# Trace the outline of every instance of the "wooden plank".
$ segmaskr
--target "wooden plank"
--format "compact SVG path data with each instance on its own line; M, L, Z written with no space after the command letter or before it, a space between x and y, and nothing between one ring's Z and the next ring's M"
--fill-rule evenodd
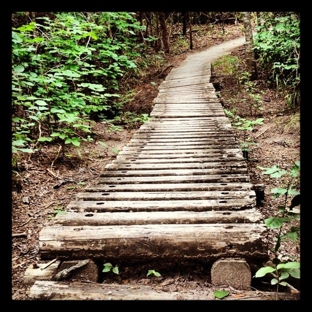
M218 135L212 132L208 134L205 132L199 131L201 132L184 132L186 133L176 132L172 133L169 135L165 132L157 132L159 133L152 132L148 131L150 132L140 132L132 136L130 142L134 142L138 140L148 140L152 142L153 141L164 140L164 142L170 141L191 140L191 141L204 140L208 138L232 138L233 134L228 132L224 132L223 134Z
M133 184L150 183L148 184L155 183L202 183L207 182L214 183L218 182L220 183L249 182L250 180L249 176L245 174L213 175L192 175L162 176L124 176L123 174L112 176L105 175L105 171L100 177L94 180L94 185L101 184L127 184L131 183Z
M141 140L143 139L137 140L133 139L126 145L129 146L137 146L137 145L141 146L143 145L147 147L153 146L172 147L181 147L186 148L184 147L189 146L191 148L197 148L198 146L216 144L222 144L223 146L229 144L237 144L237 141L233 138L215 138L207 139L209 138L205 138L201 139L197 139L193 140L184 139L167 141L159 139L157 140L149 140L151 139Z
M134 163L121 162L117 160L114 162L106 165L105 168L107 170L130 170L128 169L135 170L151 170L155 169L160 170L166 169L164 170L188 169L207 169L238 170L242 168L246 168L246 164L245 160L241 159L240 161L230 162L231 161L225 162L199 162L169 163L171 162L165 163L140 163L132 162Z
M213 139L208 139L201 141L187 141L183 142L183 141L175 143L173 142L166 143L166 142L160 143L162 142L149 142L148 140L144 141L142 140L138 142L133 141L135 142L130 141L127 145L127 147L130 147L143 146L147 149L173 149L177 150L182 149L195 149L200 148L205 149L210 146L213 145L214 148L220 147L220 149L221 149L230 145L238 146L237 142L234 138L230 139L219 139L215 138Z
M226 168L222 169L198 169L192 168L188 169L162 170L153 169L155 170L107 170L100 175L100 177L109 176L113 177L114 176L158 176L162 175L163 176L167 175L172 176L181 175L185 176L186 175L210 175L210 174L214 175L218 174L222 175L235 174L248 174L247 168L242 167L240 168L236 168L230 169Z
M162 191L156 191L152 192L144 191L140 191L138 186L137 192L81 192L76 195L77 199L92 200L103 200L107 201L111 200L115 201L116 200L178 200L211 199L217 199L221 200L228 199L244 199L253 198L256 196L254 191L248 191L250 190L242 191L195 191L191 192L185 191L186 192L178 191L174 192Z
M189 163L198 162L196 163L209 162L207 161L214 162L216 161L221 162L239 162L243 160L243 155L242 157L241 152L238 157L236 156L232 156L227 158L224 156L230 156L228 155L218 155L213 157L213 156L207 157L209 156L200 157L198 154L198 157L182 157L182 155L179 157L172 158L171 154L171 158L167 158L161 157L156 158L151 157L147 158L142 156L143 157L136 157L136 155L118 155L116 159L111 162L112 164L116 163L125 162L132 163L149 164L162 163L166 164L167 163Z
M170 290L170 287L166 288L162 286L161 288L156 285L142 285L137 283L128 284L86 283L75 281L70 282L44 281L36 281L28 291L28 295L31 300L206 300L218 300L213 296L214 291L219 290L219 288L209 287L202 289L194 289L174 291ZM221 301L228 300L272 300L270 301L300 300L300 293L275 292L249 291L237 291L233 289L224 289L229 291L229 295Z
M218 113L214 111L208 112L210 111L204 111L200 112L194 111L190 113L191 112L176 111L176 112L160 111L155 110L150 113L150 116L156 116L177 117L192 117L209 116L214 117L218 116ZM219 116L223 116L224 114L225 113L220 111L219 114Z
M235 224L162 224L99 226L62 226L56 225L44 227L39 234L39 250L43 259L51 259L58 258L83 259L89 258L96 259L120 259L131 260L138 259L142 261L157 259L193 259L204 260L208 262L224 257L242 257L249 261L267 259L267 247L263 242L267 229L263 224Z
M115 164L128 162L130 164L134 163L137 164L159 164L188 163L203 163L209 161L214 162L216 161L221 162L240 162L245 158L240 154L237 158L236 156L225 158L229 155L220 155L212 157L199 157L201 156L196 157L190 156L192 157L184 157L183 158L181 154L180 157L172 158L171 154L171 158L161 157L155 158L157 157L145 157L142 154L140 158L135 155L131 154L126 155L124 154L122 155L118 155L116 159L111 162L111 164Z
M142 201L120 200L116 201L96 200L72 200L67 207L67 210L72 211L96 211L101 212L128 211L132 212L141 211L175 211L180 210L189 211L207 211L212 210L216 211L233 210L231 211L251 208L255 207L257 199L253 198L245 199L210 199L176 200L172 201L164 200L146 200Z
M178 184L170 183L159 183L137 184L117 184L117 185L109 183L104 184L93 185L88 187L83 190L89 192L108 192L133 191L135 192L140 191L177 191L235 191L244 190L244 191L252 189L252 183L189 183L176 183Z
M103 172L100 177L94 180L94 185L99 184L124 184L133 183L137 184L142 183L191 183L218 182L220 183L249 182L250 180L249 176L245 174L222 174L200 175L200 174L192 176L193 175L180 175L172 176L168 175L158 176L125 176L122 174L113 176L107 175Z
M230 121L229 121L228 117L224 116L217 116L214 118L209 117L205 116L200 116L202 117L182 118L151 118L148 122L141 125L140 129L142 129L150 127L155 127L160 128L164 126L169 127L167 126L174 125L181 125L185 126L187 125L191 127L195 127L199 125L207 126L211 125L214 129L217 123L218 124L224 124L231 125ZM175 104L179 104L181 103L177 103Z
M194 224L235 223L258 223L263 222L261 213L254 208L245 210L235 211L226 210L222 211L204 211L200 212L188 211L166 211L146 212L142 211L129 213L130 212L107 212L103 213L67 212L63 214L59 214L53 219L53 223L64 226L75 226L86 225L91 226L114 225L165 224Z
M132 138L129 143L133 144L138 143L142 144L148 142L149 144L153 143L154 144L161 144L161 143L165 144L169 143L173 144L175 143L180 144L191 143L195 144L199 143L222 142L230 141L235 140L232 136L228 135L227 136L219 137L216 136L212 137L203 137L205 136L199 137L187 137L185 136L177 138L178 137L168 137L167 135L167 138L162 137L154 138L150 136L143 138Z
M170 160L182 158L209 158L213 161L215 158L219 158L226 160L227 159L236 157L241 159L243 158L241 149L235 148L237 149L215 150L210 150L209 152L205 152L205 154L195 153L197 152L191 152L187 154L181 153L170 153L166 154L166 151L162 151L162 153L156 152L149 151L148 154L141 153L137 152L138 153L128 151L124 148L123 150L118 153L117 158L125 157L129 157L143 159L151 159L155 158L157 159L161 158Z
M194 146L189 147L185 146L180 148L173 148L163 147L165 148L157 147L145 147L144 145L140 146L125 146L122 151L128 152L135 153L139 152L142 153L157 154L155 153L162 154L181 154L186 155L195 154L203 156L210 153L214 151L216 151L220 152L220 150L225 149L223 150L230 149L234 149L238 147L237 144L230 144L225 147L224 144L219 144L218 146L214 145L210 147L208 146L198 146L194 147Z
M222 150L218 149L210 149L202 153L197 150L180 151L174 150L147 151L142 151L139 147L135 150L132 149L130 150L125 147L118 153L117 157L125 155L129 155L134 157L147 158L160 157L174 159L174 158L193 157L199 158L202 157L211 157L216 156L225 158L228 157L232 157L234 154L242 158L242 153L241 149L236 148L232 149L226 149Z

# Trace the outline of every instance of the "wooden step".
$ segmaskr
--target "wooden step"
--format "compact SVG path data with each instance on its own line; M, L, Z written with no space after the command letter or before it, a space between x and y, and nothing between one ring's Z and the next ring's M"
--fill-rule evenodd
M41 257L47 259L61 258L66 259L84 259L88 258L99 259L124 259L132 261L134 257L143 260L162 259L160 260L190 259L203 260L210 262L222 257L242 257L251 262L257 260L267 258L267 251L262 241L267 229L261 224L242 223L210 224L170 224L104 225L92 226L94 225L63 226L58 224L47 226L40 231L39 245Z
M122 284L92 283L72 281L70 282L44 281L36 281L30 290L29 295L34 300L119 300L182 300L217 300L213 293L220 288L193 289L189 290L173 290L169 281L166 291L160 282L160 286L156 285L128 284ZM254 291L236 291L231 288L223 287L223 289L229 291L229 295L221 300L228 300L232 301L243 300L270 300L270 301L300 300L300 293L293 293Z

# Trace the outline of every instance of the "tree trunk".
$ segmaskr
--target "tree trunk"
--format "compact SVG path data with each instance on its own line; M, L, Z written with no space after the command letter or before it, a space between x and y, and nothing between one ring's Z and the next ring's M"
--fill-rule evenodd
M193 48L192 32L192 21L190 15L190 13L188 13L189 17L188 18L189 22L190 34L190 50L194 49Z
M159 12L159 19L161 32L163 45L164 51L165 53L169 53L170 51L169 37L168 35L166 23L164 12Z
M254 47L253 42L253 34L251 20L251 13L249 12L244 12L243 19L245 36L246 44L246 62L248 70L250 74L250 80L252 81L257 79L257 71L256 60L255 62L253 47Z
M188 17L188 13L184 13L183 16L183 22L182 35L185 36L186 34L187 29Z

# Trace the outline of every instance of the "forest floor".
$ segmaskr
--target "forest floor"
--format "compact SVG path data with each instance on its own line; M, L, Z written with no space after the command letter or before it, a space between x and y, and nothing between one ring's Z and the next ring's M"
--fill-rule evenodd
M48 146L42 147L41 152L21 160L20 166L21 170L12 178L12 287L11 291L13 300L28 300L27 291L30 287L23 283L26 268L40 261L38 241L38 235L40 231L58 212L63 211L66 207L83 188L92 185L92 181L102 172L106 164L110 163L121 149L130 140L137 128L124 128L119 131L109 131L106 124L97 121L93 128L95 139L91 142L85 142L78 148L67 148L65 155L56 159L58 146ZM213 73L213 83L217 84L223 106L228 110L235 108L238 115L247 119L263 118L263 125L257 125L248 136L254 144L250 148L247 162L251 180L264 185L265 196L259 208L265 218L278 215L278 206L284 203L281 198L274 199L271 195L271 188L285 187L286 179L273 179L263 173L258 167L268 168L275 165L282 169L289 170L300 157L300 117L299 110L293 111L288 108L285 100L273 90L268 88L260 76L252 91L260 97L258 103L264 109L260 111L249 109L251 100L249 95L241 90L237 80L232 77L221 75L217 68ZM164 74L159 71L146 73L146 77L136 84L136 96L126 106L139 111L151 109L153 100L157 97L159 84L165 79L169 66L177 67L185 59L187 55L234 38L241 36L241 26L232 25L226 27L225 36L216 35L194 36L195 48L191 51L187 49L178 55L166 55L166 62L163 66ZM170 284L175 290L186 289L194 289L198 290L207 288L210 284L200 265L196 265L189 269L185 268L183 274L176 274L175 269L168 278L160 277L153 279L146 278L146 269L140 268L132 268L125 271L122 279L136 281L140 284L156 283L165 286ZM282 242L279 254L280 261L300 261L300 253L299 244L288 240ZM236 56L244 61L244 46L232 51L231 55ZM236 134L239 141L244 141L243 132L237 130ZM121 276L110 276L104 281L113 281ZM273 239L277 232L272 230L271 243L274 246ZM266 284L266 290L273 290L277 289ZM261 288L260 282L252 286ZM162 268L157 268L158 272L163 273ZM292 226L299 226L298 220ZM299 183L296 187L300 189ZM296 284L297 289L301 288Z

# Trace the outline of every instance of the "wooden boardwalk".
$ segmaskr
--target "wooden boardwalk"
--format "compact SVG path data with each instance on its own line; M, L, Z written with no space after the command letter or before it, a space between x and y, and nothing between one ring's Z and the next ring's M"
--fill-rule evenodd
M256 195L248 174L246 162L229 122L210 82L211 64L197 52L185 60L178 68L174 68L160 86L149 121L140 127L114 161L107 165L100 176L68 205L66 213L57 215L52 223L41 230L39 237L40 254L43 260L51 260L56 258L60 261L90 259L116 262L121 259L155 260L198 259L212 264L219 259L230 258L244 259L249 265L267 259L267 247L263 240L266 231L261 213L256 209ZM35 298L47 291L46 285L39 291L41 281L34 284L31 294Z

